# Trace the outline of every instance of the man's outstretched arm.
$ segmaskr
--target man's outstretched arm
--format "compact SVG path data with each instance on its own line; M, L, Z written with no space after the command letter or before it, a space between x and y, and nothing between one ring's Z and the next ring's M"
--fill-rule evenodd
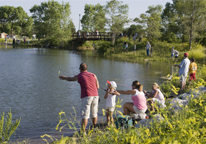
M58 77L62 80L73 81L78 81L78 77L77 76L71 77L60 76Z

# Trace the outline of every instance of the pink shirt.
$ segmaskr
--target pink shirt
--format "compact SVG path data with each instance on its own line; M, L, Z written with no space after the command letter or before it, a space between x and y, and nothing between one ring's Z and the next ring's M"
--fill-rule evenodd
M93 73L87 72L81 72L78 76L77 74L79 85L80 83L81 89L81 98L92 96L98 96L98 91L96 83L96 79Z
M133 101L133 103L139 110L143 110L147 109L147 101L144 93L143 92L139 92L139 91L135 89L136 92L135 95L134 94L131 98Z

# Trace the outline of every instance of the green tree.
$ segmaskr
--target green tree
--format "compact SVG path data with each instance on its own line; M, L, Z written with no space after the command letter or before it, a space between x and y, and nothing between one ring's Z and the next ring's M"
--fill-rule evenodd
M106 20L105 15L105 11L103 6L99 4L96 5L86 4L84 10L84 14L81 20L81 24L82 24L83 31L87 31L94 32L96 30L101 31L99 32L104 32L105 30Z
M68 40L71 36L71 29L69 29L69 25L71 24L70 14L71 14L70 10L70 6L68 2L60 4L59 2L53 0L46 2L42 2L41 5L34 5L30 10L34 19L34 26L37 36L38 39L44 37L48 39L54 39L59 42L63 45L64 41Z
M147 36L150 42L154 42L157 38L160 38L162 34L160 30L162 27L161 20L161 16L162 6L160 5L156 5L158 6L149 6L148 9L145 14L141 14L140 17L141 18L135 18L134 21L140 24L142 24L142 25L145 30Z
M68 29L69 28L71 32L71 34L74 34L76 31L76 29L74 24L71 19L70 21Z
M144 31L141 25L137 25L133 24L125 31L128 36L134 35L135 33L139 34L137 35L140 36L144 34Z
M177 13L174 7L174 4L167 2L163 11L161 15L162 20L162 24L163 26L161 30L162 34L161 40L169 42L178 42L180 38L180 35L182 35L182 32L178 25L179 25L179 24L176 18L178 14Z
M205 29L206 15L206 9L205 11L206 5L206 1L204 0L173 0L174 6L178 14L178 19L180 24L179 26L183 29L185 30L189 37L189 46L190 50L192 46L192 40L193 42L194 38L198 36L198 32L200 32Z
M123 4L123 2L122 1L114 0L110 0L112 1L108 1L105 7L106 12L107 26L112 33L112 41L113 45L115 43L115 39L117 34L120 33L124 30L124 27L128 22L129 24L128 13L129 8L127 4Z
M21 34L22 30L24 30L26 35L31 32L32 29L33 19L27 15L27 14L22 7L16 7L16 8L12 6L4 6L0 7L0 16L1 30L6 32L9 33L13 34L13 33L17 34Z

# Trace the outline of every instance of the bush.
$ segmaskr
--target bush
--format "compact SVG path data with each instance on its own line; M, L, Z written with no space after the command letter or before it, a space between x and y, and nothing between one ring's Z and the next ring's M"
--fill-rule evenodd
M4 113L4 111L2 115L1 114L0 125L0 143L8 142L11 136L15 131L19 125L20 124L20 120L21 119L17 120L16 121L13 125L12 119L12 115L11 111L10 111L7 116L5 120Z
M102 41L98 44L97 48L98 46L98 53L101 54L105 54L107 51L108 53L111 52L113 47L114 47L111 42L107 41Z
M195 48L188 52L189 56L189 58L190 58L194 57L196 61L200 62L201 61L202 61L205 56L205 54L202 46L201 45L197 45Z
M94 47L92 45L93 43L89 41L87 41L81 45L83 46L82 47L90 48Z
M205 80L206 80L206 66L204 64L203 66L199 68L198 66L198 68L196 74L197 72L197 78L201 78Z

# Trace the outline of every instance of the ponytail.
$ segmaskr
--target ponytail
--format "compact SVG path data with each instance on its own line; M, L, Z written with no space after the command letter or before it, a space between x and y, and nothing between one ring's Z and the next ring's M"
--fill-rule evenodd
M133 81L132 85L136 87L134 88L138 88L139 84L140 85L139 81Z

